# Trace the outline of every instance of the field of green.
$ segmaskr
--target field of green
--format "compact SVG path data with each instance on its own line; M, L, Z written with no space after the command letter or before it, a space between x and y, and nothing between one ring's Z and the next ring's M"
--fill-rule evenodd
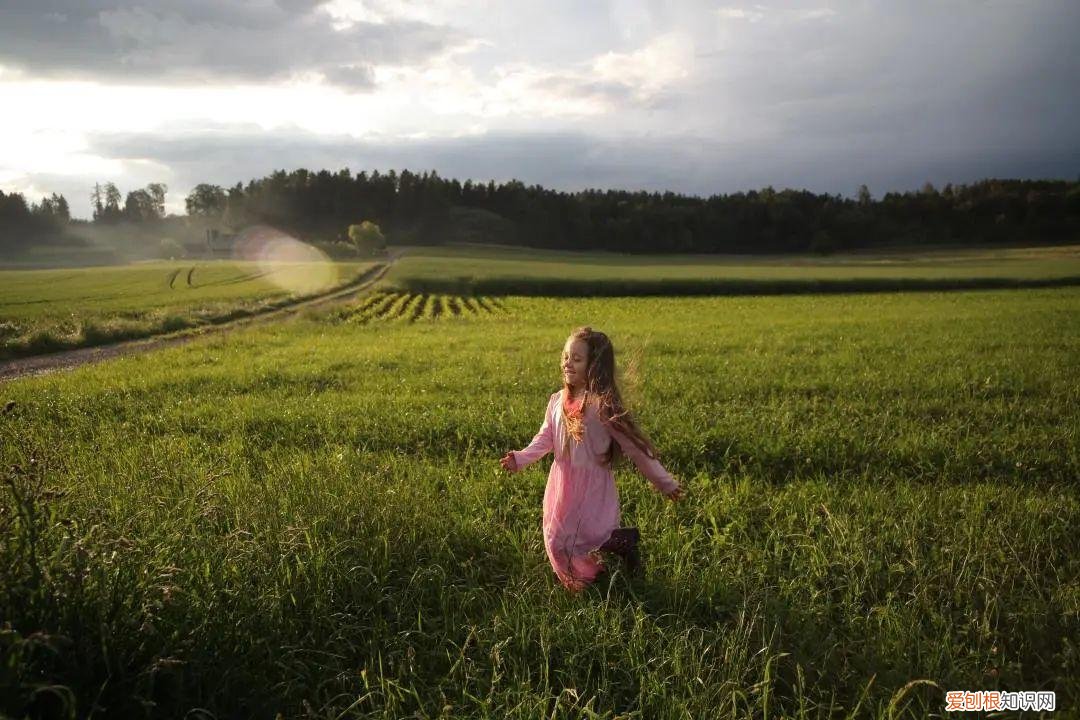
M0 616L0 713L113 717L498 718L941 718L946 690L1055 690L1059 718L1076 712L1080 690L1080 287L1015 290L697 298L554 298L417 296L387 290L332 313L195 340L188 345L0 386ZM571 328L587 322L612 336L620 363L636 367L625 390L665 464L688 489L682 503L668 503L630 468L617 470L624 524L640 527L648 575L631 581L616 571L578 596L559 586L544 553L539 520L549 458L513 476L499 470L499 455L528 444L558 383L557 357Z
M381 281L383 292L409 295L484 296L641 296L776 294L827 292L1074 286L1080 285L1080 246L987 249L866 251L832 256L644 256L476 246L412 247ZM310 294L349 283L370 268L372 263L348 262L259 264L246 261L152 261L148 262L85 268L0 270L0 359L38 354L164 333L224 321L293 302Z
M606 295L701 295L919 289L942 289L1080 285L1080 245L1045 247L987 249L865 251L825 257L805 256L628 255L608 253L582 253L474 246L414 248L383 278L386 286L411 292L555 296Z
M38 270L0 270L0 358L39 353L173 331L250 314L263 309L280 306L298 298L350 282L370 267L372 263L263 263L213 260L209 261L164 261L115 266Z

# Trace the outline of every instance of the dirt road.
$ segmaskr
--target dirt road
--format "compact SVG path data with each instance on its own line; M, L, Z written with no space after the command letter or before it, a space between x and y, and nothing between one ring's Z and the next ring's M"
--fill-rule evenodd
M365 272L352 284L321 295L253 315L216 324L211 324L174 333L23 358L0 361L0 382L33 375L42 375L116 357L151 351L185 343L197 338L230 331L260 323L277 321L302 311L327 305L348 299L368 289L382 278L389 268L403 253L399 248L389 252L386 260Z

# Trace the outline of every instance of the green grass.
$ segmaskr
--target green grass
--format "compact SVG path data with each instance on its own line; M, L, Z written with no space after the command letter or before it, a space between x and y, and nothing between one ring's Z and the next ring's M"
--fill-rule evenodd
M334 321L365 325L369 323L393 321L419 322L441 320L473 319L478 316L504 311L504 307L491 298L472 297L438 294L420 294L378 290L365 294L360 300L340 306L330 314Z
M125 263L125 253L113 248L90 245L80 246L39 244L16 250L7 247L0 259L0 270L12 270L117 265Z
M1080 285L1080 246L934 251L907 250L864 252L833 256L735 256L669 255L643 256L475 247L415 248L392 268L383 281L384 287L410 292L561 296L600 295L699 295L874 291Z
M168 332L250 314L352 281L370 267L372 263L263 263L230 261L162 262L107 267L0 271L0 358L34 354Z
M1080 474L1080 288L1041 290L742 298L500 299L495 312L443 313L432 319L357 322L366 301L322 319L300 319L0 387L0 402L16 402L0 420L0 467L8 468L0 499L0 643L0 711L11 715L63 705L110 716L177 715L202 707L219 717L453 717L752 718L942 717L946 689L1056 690L1060 717L1080 700L1080 499L1075 480ZM618 573L575 597L558 585L542 550L540 515L548 460L512 477L499 471L497 458L531 439L557 381L557 355L570 328L588 322L612 335L622 364L636 358L638 381L626 390L666 464L689 490L684 503L668 504L631 470L617 471L624 524L641 527L649 576L629 583ZM402 308L422 301L387 295Z

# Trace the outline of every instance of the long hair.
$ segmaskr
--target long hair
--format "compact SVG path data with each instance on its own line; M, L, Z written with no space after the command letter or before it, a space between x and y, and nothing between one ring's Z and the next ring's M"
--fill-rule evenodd
M616 370L613 345L607 335L584 325L574 330L567 341L583 340L587 347L586 381L582 407L582 416L586 408L590 406L595 408L602 422L624 434L639 448L650 457L656 458L656 451L649 439L638 426L625 406L616 382ZM583 417L565 413L568 434L580 442L583 437ZM604 461L610 464L616 461L622 454L618 443L613 440ZM564 380L564 397L569 398L570 387Z

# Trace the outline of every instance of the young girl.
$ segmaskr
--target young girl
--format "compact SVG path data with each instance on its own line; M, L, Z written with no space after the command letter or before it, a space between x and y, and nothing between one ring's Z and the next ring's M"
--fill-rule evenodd
M558 578L569 589L576 592L592 582L601 571L600 551L615 552L624 558L631 573L641 570L637 546L639 535L637 528L619 528L619 500L611 466L619 451L627 455L656 488L672 501L682 498L682 488L656 459L654 448L625 410L615 380L614 350L606 334L582 326L569 336L562 354L563 389L550 396L543 424L529 445L523 450L509 452L499 460L503 468L515 473L554 450L555 459L551 467L543 503L543 527L546 552Z

